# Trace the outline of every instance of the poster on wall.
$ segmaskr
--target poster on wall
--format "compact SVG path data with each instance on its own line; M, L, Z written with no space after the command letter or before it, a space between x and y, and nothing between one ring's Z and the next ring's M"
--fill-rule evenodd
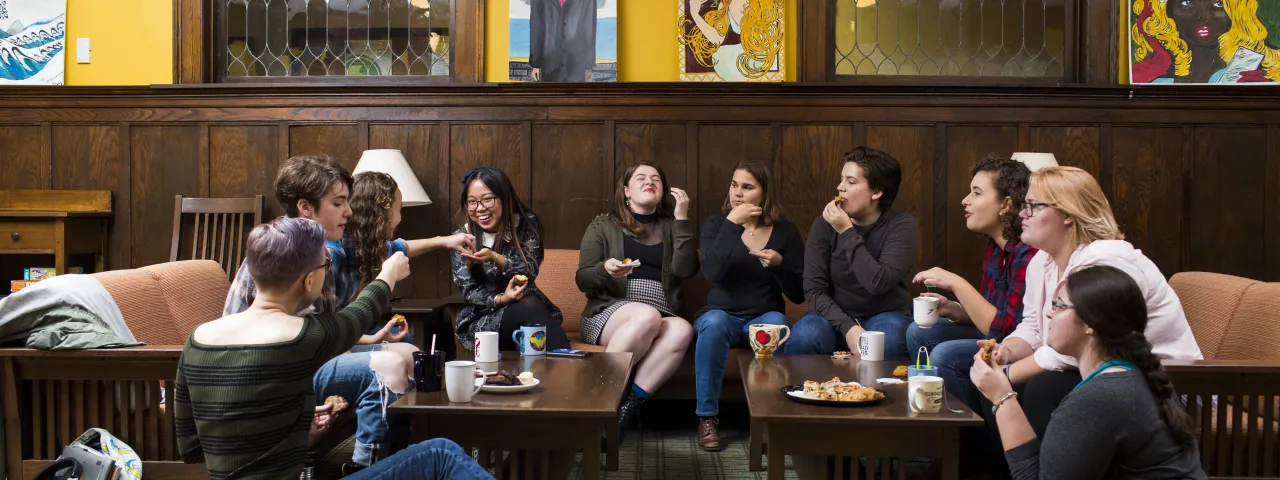
M62 85L64 81L64 60L66 0L0 0L0 84L41 85Z
M1280 0L1133 0L1129 11L1130 49L1129 61L1131 84L1264 84L1280 82Z
M515 81L538 82L617 82L617 35L618 29L617 0L510 0L510 32L509 79Z
M682 81L709 82L781 82L784 78L784 0L676 0L678 4L679 46L679 62Z

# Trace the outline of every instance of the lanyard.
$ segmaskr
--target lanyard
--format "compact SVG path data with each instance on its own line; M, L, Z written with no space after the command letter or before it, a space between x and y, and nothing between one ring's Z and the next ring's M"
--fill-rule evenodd
M1102 372L1113 367L1121 367L1127 370L1131 370L1137 368L1133 363L1124 360L1114 359L1103 364L1087 376L1078 384L1073 389L1073 391L1085 383L1089 381Z

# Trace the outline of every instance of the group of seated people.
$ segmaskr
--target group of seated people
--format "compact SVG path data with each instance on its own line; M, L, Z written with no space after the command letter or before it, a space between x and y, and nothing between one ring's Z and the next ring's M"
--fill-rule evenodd
M777 354L827 354L856 348L862 332L883 332L886 357L904 357L923 348L929 351L949 391L987 419L987 428L967 433L965 463L1019 478L1202 478L1188 418L1159 360L1202 358L1177 297L1153 262L1124 240L1101 188L1090 174L1074 167L1047 167L1032 173L1022 162L992 156L975 165L969 193L962 201L967 229L987 237L982 283L976 288L957 275L935 266L908 278L920 242L916 218L893 207L903 175L898 161L886 153L861 146L845 155L836 191L803 240L798 227L785 219L769 168L747 160L734 169L722 212L706 219L695 244L689 194L668 184L661 168L644 162L629 167L617 181L612 210L593 219L582 238L575 282L587 300L581 323L581 340L633 355L631 387L619 405L619 422L628 427L643 403L668 380L694 345L699 446L719 450L718 403L729 349L745 347L750 324L786 324L785 299L809 306ZM250 234L247 257L228 295L224 318L200 325L185 345L177 380L177 432L184 459L207 461L213 478L287 475L302 470L309 440L326 427L327 409L320 400L336 394L352 401L358 419L355 452L345 471L374 478L409 467L427 478L489 478L467 454L443 438L409 446L408 420L386 414L385 407L412 386L412 351L406 332L380 322L386 312L392 286L408 274L407 259L438 248L450 250L453 278L467 305L455 319L458 341L471 350L476 332L499 331L500 350L516 350L510 334L523 325L545 325L548 349L569 348L560 310L536 285L543 252L543 224L500 169L483 167L464 173L458 205L463 224L450 236L406 241L392 235L400 220L401 196L391 176L370 171L353 177L339 164L321 157L294 157L281 168L274 189L288 215L259 226ZM954 293L955 301L936 293L944 321L926 329L912 323L910 281ZM712 286L693 322L680 318L682 282L700 273ZM979 340L1000 342L985 360Z

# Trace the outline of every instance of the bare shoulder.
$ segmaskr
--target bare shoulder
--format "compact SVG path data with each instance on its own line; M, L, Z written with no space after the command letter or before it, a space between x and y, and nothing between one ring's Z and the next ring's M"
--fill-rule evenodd
M304 322L302 318L280 313L272 314L255 314L251 312L243 312L201 324L192 331L192 340L205 345L227 346L236 345L257 345L282 342L292 340L300 334Z

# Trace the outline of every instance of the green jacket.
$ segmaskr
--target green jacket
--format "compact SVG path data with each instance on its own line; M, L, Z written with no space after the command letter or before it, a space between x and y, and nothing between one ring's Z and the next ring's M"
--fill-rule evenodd
M611 214L603 214L596 217L588 227L581 242L576 282L578 288L588 296L583 318L593 316L626 297L628 277L612 278L603 266L609 258L624 259L624 238L632 235L613 220ZM664 247L662 272L662 282L667 305L673 312L679 311L681 304L681 291L682 281L696 276L699 271L699 262L692 221L688 220L678 220L663 218L658 221L663 229Z

